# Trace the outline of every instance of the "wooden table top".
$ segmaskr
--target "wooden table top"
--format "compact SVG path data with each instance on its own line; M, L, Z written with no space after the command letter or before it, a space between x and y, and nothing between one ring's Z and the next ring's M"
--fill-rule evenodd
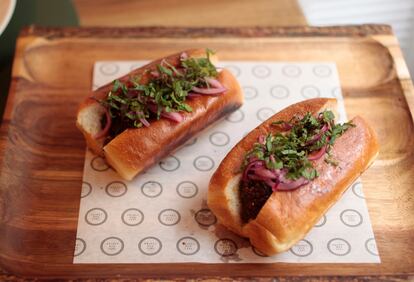
M295 26L307 24L302 12L296 0L218 0L201 1L185 0L149 0L129 1L121 0L117 1L107 0L100 0L98 6L95 1L75 0L73 2L78 14L79 20L81 26L104 26L108 27L151 26L180 26L203 27L221 27L266 26Z

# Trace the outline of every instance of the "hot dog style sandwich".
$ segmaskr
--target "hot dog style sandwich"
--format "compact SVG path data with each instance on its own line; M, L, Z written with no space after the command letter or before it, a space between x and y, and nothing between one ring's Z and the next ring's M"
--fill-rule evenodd
M77 126L83 134L90 149L96 154L103 156L106 160L123 178L130 180L139 173L164 157L198 132L221 117L239 108L243 102L243 96L239 84L233 75L226 69L219 70L213 65L217 59L213 53L207 50L188 50L152 62L96 90L91 97L86 98L79 107L77 118Z
M375 132L361 117L356 117L346 124L337 124L334 120L334 109L336 109L336 100L316 98L304 101L293 105L278 113L253 130L230 151L220 165L210 181L208 196L208 206L215 214L221 223L239 235L249 238L253 246L265 254L270 255L287 250L304 237L328 209L339 199L342 194L373 161L378 153L378 144Z
M287 250L306 235L322 216L341 196L363 171L369 167L378 153L378 144L375 132L361 117L356 117L346 124L335 123L336 100L318 98L308 100L292 105L278 113L254 129L229 152L211 178L208 193L208 205L221 223L239 235L248 237L255 248L267 255L271 255ZM101 156L124 178L129 180L164 157L198 132L221 117L239 108L243 102L243 94L237 81L230 71L217 69L214 65L216 58L211 52L203 50L188 50L152 62L100 88L82 102L78 110L77 125L85 137L88 147L96 154Z

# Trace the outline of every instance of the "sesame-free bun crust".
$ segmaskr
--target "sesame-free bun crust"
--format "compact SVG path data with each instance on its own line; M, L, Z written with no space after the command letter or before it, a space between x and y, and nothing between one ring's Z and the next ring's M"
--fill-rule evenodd
M105 157L106 161L125 179L130 180L138 174L166 156L201 130L215 121L240 107L243 103L243 95L240 87L235 77L228 70L222 69L217 78L228 90L223 94L216 96L202 96L189 99L185 102L193 108L193 112L181 112L185 120L179 123L163 118L151 121L150 126L134 129L128 129L117 136L103 147L103 141L93 138L102 128L100 121L104 113L103 109L96 100L90 97L86 98L79 107L77 118L77 126L84 135L87 145L94 153ZM142 77L140 82L145 84L148 80L148 70L155 70L157 65L161 63L162 58L146 65L119 79L123 82L127 81L129 77L138 75ZM100 99L104 98L111 89L111 84L107 84L94 92L93 96ZM190 57L205 57L205 49L184 50ZM168 62L176 67L179 63L180 53L163 58ZM210 58L213 62L217 60L215 56Z
M241 236L249 238L255 248L267 255L273 255L287 250L304 237L330 207L340 198L343 193L373 161L378 153L379 148L376 135L372 128L360 117L355 117L352 121L356 126L349 129L340 137L336 141L331 151L333 156L340 164L336 167L325 162L323 158L314 162L320 176L306 185L292 191L283 191L273 192L260 211L256 218L246 223L242 223L240 216L241 208L239 197L240 168L245 155L252 147L260 135L276 131L271 126L272 122L280 120L288 120L295 115L303 116L307 111L316 114L326 109L336 110L336 100L317 98L308 100L292 105L273 116L253 130L232 149L223 160L211 179L208 194L208 206L218 218L219 222Z

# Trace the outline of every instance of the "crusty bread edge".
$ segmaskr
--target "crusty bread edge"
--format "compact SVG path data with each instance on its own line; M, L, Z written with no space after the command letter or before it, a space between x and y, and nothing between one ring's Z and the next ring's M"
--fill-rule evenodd
M133 178L139 173L168 155L179 146L183 144L195 134L225 115L237 109L242 105L244 100L241 88L237 80L230 71L223 69L216 78L229 90L222 95L216 96L207 96L189 101L188 103L194 110L188 113L183 113L184 121L171 127L171 121L163 120L154 121L151 127L137 130L126 130L110 142L104 148L104 153L107 161L112 167L116 169L123 178L129 180ZM131 140L141 140L138 142L131 144ZM156 146L151 146L148 144L156 144Z
M294 104L284 109L271 117L255 128L238 143L225 157L213 175L210 181L208 193L208 205L221 223L225 223L224 225L239 235L246 236L242 229L242 225L238 210L233 210L229 203L234 198L238 201L238 182L240 178L239 169L245 154L252 146L256 142L259 135L268 133L272 122L280 120L289 120L293 115L302 113L311 112L315 113L326 108L336 109L336 99L330 99L316 98Z
M99 106L99 102L94 98L101 98L106 97L107 94L112 87L112 81L92 92L90 96L86 97L81 103L78 108L77 115L76 126L82 133L85 139L88 148L97 155L104 157L103 145L104 145L103 139L97 139L93 136L99 132L90 132L82 121L80 117L83 114L87 114L87 111L96 111L97 107ZM162 60L179 56L184 52L190 57L198 58L199 57L205 57L206 53L206 49L189 49L178 53L170 55L166 57L157 59L143 66L132 71L126 75L122 76L121 78L127 77L131 75L134 75L148 69L155 69L156 65L160 64ZM215 54L211 54L210 59L214 64L218 62L218 58ZM103 128L101 124L101 119L99 119L95 122L99 123L98 127ZM101 115L105 114L102 111ZM123 177L121 172L121 177L126 178Z

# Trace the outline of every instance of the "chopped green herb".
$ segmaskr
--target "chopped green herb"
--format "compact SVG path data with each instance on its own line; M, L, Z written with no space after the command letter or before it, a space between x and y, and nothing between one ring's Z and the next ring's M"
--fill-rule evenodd
M141 76L130 77L128 81L115 80L110 91L105 99L99 102L107 108L112 119L109 138L112 138L128 128L141 127L143 126L142 120L160 119L161 112L171 113L183 111L191 113L192 109L186 102L187 96L193 87L198 87L205 88L209 86L205 79L208 77L212 78L217 77L218 73L215 67L210 60L210 56L213 51L206 49L206 57L202 58L192 58L180 59L180 65L175 67L165 60L164 60L150 72L150 80L144 84L140 84Z
M336 161L331 158L330 151L336 139L351 127L355 126L350 122L342 124L335 124L333 112L326 110L315 117L310 113L306 113L304 117L300 118L296 116L289 121L277 121L271 124L278 127L289 125L290 131L284 131L273 134L271 133L266 136L264 144L258 142L254 144L253 149L246 154L242 169L243 170L252 157L265 161L266 168L272 170L279 169L283 169L287 170L286 177L293 180L299 179L301 177L311 180L317 177L318 173L309 158L312 153L325 152L320 150L325 148L327 157L325 159L326 162L333 165L337 165Z

